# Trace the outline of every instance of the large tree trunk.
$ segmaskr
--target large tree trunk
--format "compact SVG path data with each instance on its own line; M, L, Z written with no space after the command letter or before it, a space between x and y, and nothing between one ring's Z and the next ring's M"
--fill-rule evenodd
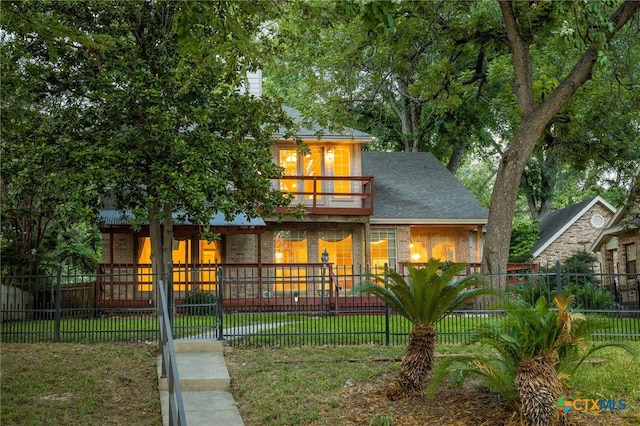
M160 306L160 303L158 287L160 280L164 281L164 265L162 251L162 228L160 219L151 212L149 215L149 226L151 249L151 256L153 283L153 299L156 307Z
M161 218L154 214L153 212L149 214L149 225L151 248L151 254L153 281L154 299L156 307L160 307L159 291L157 291L160 279L162 280L165 293L169 298L169 283L171 277L166 274L170 271L166 268L171 267L172 257L173 233L171 210L171 204L166 204L163 209L163 217Z
M498 170L492 196L483 255L483 272L488 273L504 273L506 269L515 205L519 183L526 164L548 123L582 85L591 78L591 72L596 61L600 45L594 42L586 51L563 82L537 107L533 92L533 83L529 51L529 42L520 34L511 1L499 0L507 35L507 41L513 55L514 75L514 88L521 115L521 122L513 142L503 155ZM614 27L613 31L605 31L605 37L607 41L635 14L640 6L640 1L627 0L615 11L611 18ZM502 289L502 285L498 283L497 288Z

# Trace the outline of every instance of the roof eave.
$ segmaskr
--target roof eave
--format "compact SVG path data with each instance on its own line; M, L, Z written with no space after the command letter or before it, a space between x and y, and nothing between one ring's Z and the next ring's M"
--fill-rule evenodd
M483 226L487 224L488 220L485 218L459 219L436 219L414 218L370 218L370 224L375 225L453 225L472 225Z

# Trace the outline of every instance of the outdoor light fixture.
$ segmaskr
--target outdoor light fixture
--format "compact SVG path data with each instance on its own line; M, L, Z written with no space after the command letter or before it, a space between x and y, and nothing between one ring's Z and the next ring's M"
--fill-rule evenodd
M324 316L324 305L325 283L325 271L327 264L329 260L329 256L326 247L324 251L321 255L321 260L323 265L321 273L321 286L322 286L320 291L321 297L321 315Z
M334 152L333 148L329 148L327 151L327 160L332 161L334 158Z

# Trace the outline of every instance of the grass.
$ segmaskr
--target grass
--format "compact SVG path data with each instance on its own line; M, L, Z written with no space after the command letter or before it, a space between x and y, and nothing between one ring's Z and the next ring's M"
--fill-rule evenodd
M115 343L89 344L5 344L1 348L1 401L0 424L21 426L40 425L129 425L162 426L157 386L156 347L144 344L119 344Z
M236 341L238 345L250 346L299 345L333 345L386 344L386 317L382 315L331 315L319 316L318 311L305 314L295 313L225 314L223 318L224 329L275 323L275 327L256 332L254 336ZM97 318L65 318L60 321L60 341L92 342L149 341L157 339L157 320L153 311L135 316L109 316ZM55 341L55 322L51 320L3 322L1 326L3 342L26 342ZM455 314L445 318L437 324L440 342L450 344L467 342L473 329L498 313L489 311L482 314ZM212 316L177 315L174 320L174 337L178 338L210 332L216 329L216 318ZM607 317L610 326L600 337L596 335L596 339L607 339L612 337L638 340L640 335L640 318ZM389 320L389 343L405 345L410 326L406 320L396 315L390 315Z
M382 394L375 403L374 387L389 381L399 369L399 359L405 349L401 346L360 345L356 346L318 346L255 348L230 348L225 354L232 384L232 390L246 425L339 425L359 424L368 425L441 424L466 424L461 410L455 411L456 418L445 418L439 423L429 423L415 416L425 415L436 406L436 400L412 400L411 404L421 404L412 413L405 413L406 408L391 405ZM161 425L157 386L156 349L154 345L105 343L95 344L6 344L2 345L1 372L2 407L0 425ZM627 407L622 416L605 418L613 424L628 425L640 423L640 389L637 384L640 373L640 363L621 351L611 348L597 353L600 362L581 366L574 376L573 387L564 395L566 399L589 398L624 399ZM486 349L479 346L437 345L437 355L442 356ZM594 425L594 416L571 424ZM450 406L454 401L449 396L443 402ZM630 343L636 350L640 353L640 343ZM475 396L487 393L477 389Z
M378 380L396 371L399 366L395 359L403 352L401 347L372 346L364 346L245 349L234 350L226 355L227 363L232 380L232 390L246 424L273 425L343 424L338 417L342 388Z
M581 366L573 376L573 383L572 396L581 398L585 397L595 399L626 399L631 410L636 412L640 415L640 378L640 360L631 358L627 353L615 348L606 348L595 353L596 362ZM629 344L640 355L640 343ZM605 362L598 363L599 359Z
M362 399L371 393L367 386L373 383L384 383L400 369L399 360L403 351L403 347L367 346L347 346L343 347L311 347L289 348L235 349L226 355L227 363L232 379L232 389L246 425L276 425L393 424L403 424L402 413L399 409L382 409L370 407L358 407L353 405L345 407L342 403L346 389L361 387L365 390ZM629 355L617 349L608 349L598 353L601 362L582 366L575 374L574 387L565 394L566 399L583 398L625 399L627 408L624 414L640 421L640 390L636 384L640 374L640 364ZM436 350L439 356L487 350L483 346L439 345ZM359 414L360 423L353 420L356 410ZM635 350L640 350L640 344L634 343ZM425 408L434 402L426 401ZM461 419L448 419L459 423Z

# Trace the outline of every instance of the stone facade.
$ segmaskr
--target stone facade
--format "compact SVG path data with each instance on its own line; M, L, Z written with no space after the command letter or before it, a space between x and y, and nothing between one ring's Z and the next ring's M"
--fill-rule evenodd
M258 243L258 236L255 234L232 234L226 236L225 242L226 250L226 263L257 263Z
M613 215L610 209L600 203L596 203L550 244L532 261L544 267L554 265L557 260L561 262L576 253L582 251L587 250L600 233L606 223L610 220ZM603 262L600 255L596 254L598 264ZM600 222L596 215L602 216L603 222Z
M111 264L131 264L136 262L134 251L134 238L132 233L122 233L108 234L102 233L102 263ZM110 243L112 237L113 239L113 253L111 253Z

